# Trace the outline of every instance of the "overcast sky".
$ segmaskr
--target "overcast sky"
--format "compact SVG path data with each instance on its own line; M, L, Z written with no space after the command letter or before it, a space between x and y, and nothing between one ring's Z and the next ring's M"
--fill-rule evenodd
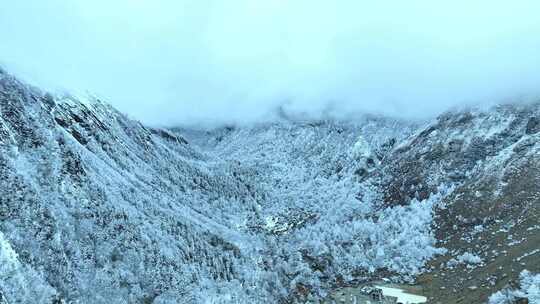
M6 69L30 82L51 90L90 91L104 98L122 111L151 124L173 124L203 121L251 121L269 117L268 112L285 103L287 109L315 114L326 111L341 115L357 111L409 117L426 117L463 103L482 103L536 96L540 91L540 1L481 1L402 1L206 0L0 0L0 62Z

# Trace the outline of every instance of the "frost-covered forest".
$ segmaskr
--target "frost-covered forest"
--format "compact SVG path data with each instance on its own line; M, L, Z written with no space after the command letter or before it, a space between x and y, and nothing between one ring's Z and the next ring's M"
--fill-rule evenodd
M437 238L439 210L448 210L449 199L470 182L482 182L488 169L495 172L510 163L518 167L522 160L539 152L536 131L519 138L506 132L530 126L529 115L522 115L518 123L501 107L492 113L456 114L428 124L367 116L351 121L302 121L285 119L272 123L204 130L184 128L164 129L149 127L127 117L96 97L53 96L26 85L4 72L0 74L0 303L271 303L291 303L322 299L336 286L355 284L384 277L396 282L413 282L416 276L431 269L427 265L430 260L449 253L442 238ZM538 278L523 274L524 291L533 295ZM469 260L464 252L451 252L457 260ZM490 301L501 304L502 294L496 294ZM413 163L420 158L425 160L422 165Z

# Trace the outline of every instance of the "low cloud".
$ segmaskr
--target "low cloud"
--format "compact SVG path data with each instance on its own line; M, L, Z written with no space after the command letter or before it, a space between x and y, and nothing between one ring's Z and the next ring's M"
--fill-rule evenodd
M197 123L248 122L269 118L272 111L281 106L290 111L314 115L329 112L341 117L358 111L410 118L426 118L454 106L536 98L540 92L540 22L538 16L540 5L537 1L456 1L444 3L431 1L333 1L237 0L225 1L119 0L113 1L27 0L5 2L0 10L0 63L13 73L35 84L54 91L90 91L104 98L122 111L150 124L168 125Z

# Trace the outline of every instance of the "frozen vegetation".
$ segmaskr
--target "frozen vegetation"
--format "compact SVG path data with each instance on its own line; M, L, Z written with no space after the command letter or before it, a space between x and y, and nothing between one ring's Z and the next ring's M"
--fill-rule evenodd
M533 274L528 271L524 270L520 275L520 283L519 288L515 289L509 288L499 291L491 296L489 299L489 304L508 304L515 303L519 299L527 299L530 304L540 304L540 274Z
M417 131L418 124L379 117L364 117L353 122L288 120L246 127L230 127L210 130L150 128L128 118L97 98L91 97L53 96L29 87L4 73L0 73L0 297L11 303L54 303L69 302L92 303L265 303L296 302L322 298L335 287L379 278L382 273L395 281L410 281L425 269L426 262L447 250L437 245L433 231L435 210L447 207L442 201L451 194L461 180L444 178L446 166L425 174L426 180L410 183L409 175L423 168L396 166L402 160L393 155L394 151L407 151L423 133ZM481 257L465 254L457 259L462 262L476 264ZM467 170L478 170L478 162Z

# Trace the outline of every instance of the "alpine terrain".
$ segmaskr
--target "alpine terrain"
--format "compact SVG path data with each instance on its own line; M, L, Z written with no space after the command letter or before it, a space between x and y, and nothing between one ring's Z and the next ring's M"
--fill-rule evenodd
M428 303L540 303L540 104L507 104L490 108L449 111L428 123L367 115L349 120L330 119L308 120L283 115L273 122L208 129L179 127L166 129L147 126L126 116L98 98L49 94L23 83L4 71L0 71L0 303L334 303L364 303L355 294L363 287L378 284L400 286L426 298Z

